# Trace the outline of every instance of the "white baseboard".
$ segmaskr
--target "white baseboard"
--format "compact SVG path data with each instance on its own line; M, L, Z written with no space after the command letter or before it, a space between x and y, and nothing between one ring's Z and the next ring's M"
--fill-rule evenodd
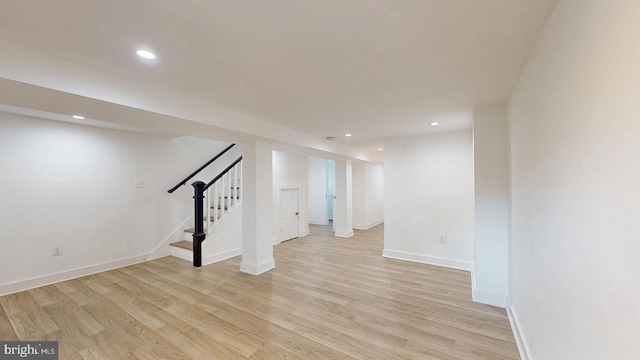
M241 263L240 271L248 274L255 275L259 275L272 269L275 268L275 260L271 259L258 265L249 264L244 262Z
M112 261L94 265L87 266L38 277L28 279L6 284L0 285L0 296L6 295L39 287L48 285L81 277L140 263L145 261L149 254L145 254L136 256Z
M473 301L502 308L506 308L506 295L504 294L484 290L480 290L473 287L472 290L472 297Z
M523 333L522 332L522 328L519 321L515 310L511 304L507 296L506 303L506 309L509 320L516 342L520 354L521 360L533 360L530 350Z
M242 248L236 248L238 249L234 249L218 253L208 256L203 259L203 265L208 265L221 261L240 255L242 255Z
M277 236L273 238L273 245L277 245L283 242L281 240L280 242L279 236L278 238Z
M493 292L491 291L481 290L476 287L476 278L475 267L472 262L471 278L472 282L472 297L473 301L480 303L486 304L503 308L506 308L507 295L505 294Z
M476 285L476 269L475 264L471 264L471 296L474 301L480 303L499 307L503 308L503 309L507 307L507 294L499 293L493 291L477 289L479 288Z
M311 219L307 221L309 224L318 225L328 225L328 221L324 220L311 220Z
M358 225L354 224L353 227L353 229L362 230L368 230L373 227L382 224L384 221L384 219L380 219L375 221L374 221L364 225Z
M194 220L192 215L174 229L171 234L167 237L148 253L131 257L59 272L0 285L0 296L6 295L77 278L93 274L123 267L172 255L187 261L193 261L192 251L179 248L171 247L170 244L182 240L185 228L187 223ZM242 254L240 248L208 256L205 260L209 264ZM227 216L238 216L240 206L238 206Z
M335 233L335 235L336 237L347 238L354 236L354 233L352 228L351 230L350 230L346 232L336 230Z
M302 237L310 235L310 233L309 229L305 229L307 230L302 230L304 231L300 232L299 237Z
M472 267L472 263L464 261L430 256L419 254L383 249L383 257L415 262L439 266L457 269L460 270L471 271Z

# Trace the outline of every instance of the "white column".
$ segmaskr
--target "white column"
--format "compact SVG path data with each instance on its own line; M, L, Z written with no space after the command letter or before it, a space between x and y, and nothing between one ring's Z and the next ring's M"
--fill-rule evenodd
M474 113L474 141L475 195L475 220L473 290L473 297L475 301L505 308L508 291L508 236L509 192L508 126L505 107L479 110Z
M352 165L351 160L339 159L335 161L335 208L334 216L335 232L335 236L347 238L353 236L352 213Z
M254 142L242 144L243 157L242 170L243 177L241 190L243 195L242 220L243 224L242 241L243 248L242 253L242 261L240 271L254 275L258 275L275 267L275 262L273 256L273 243L272 239L273 229L273 191L272 158L272 145L264 143Z

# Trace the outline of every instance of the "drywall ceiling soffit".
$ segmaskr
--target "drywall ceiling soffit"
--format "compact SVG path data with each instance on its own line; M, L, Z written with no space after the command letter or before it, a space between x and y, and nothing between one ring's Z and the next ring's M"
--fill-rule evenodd
M553 4L554 0L470 0L358 1L354 0L314 1L227 1L117 0L88 2L79 0L35 1L4 0L0 14L0 38L51 56L100 71L107 76L124 78L241 113L310 135L317 139L335 135L337 142L373 151L383 138L441 131L428 126L435 119L452 129L469 128L472 109L506 100ZM155 64L144 64L133 54L138 47L147 47L158 53ZM355 134L350 138L343 137L346 131Z
M330 143L299 132L230 112L219 115L227 121L219 123L215 121L218 108L198 107L199 103L180 103L185 106L157 107L146 102L144 107L137 104L117 103L118 99L106 96L107 101L78 95L3 78L0 70L0 112L113 129L170 137L188 135L235 143L258 141L274 144L283 143L321 153L332 154L369 161L375 161L375 156L351 147L336 143ZM72 118L73 113L84 115L85 120L77 120ZM228 120L237 121L236 126L231 126ZM111 90L108 94L118 93ZM164 94L154 94L160 97Z

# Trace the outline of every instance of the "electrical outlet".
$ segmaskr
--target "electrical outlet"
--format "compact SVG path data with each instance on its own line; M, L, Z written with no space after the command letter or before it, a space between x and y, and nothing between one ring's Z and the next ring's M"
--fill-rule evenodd
M447 242L446 238L446 234L440 234L440 243L444 244L445 243Z
M54 245L52 251L52 256L61 256L63 253L63 249L62 245Z
M144 179L135 179L135 188L144 188Z

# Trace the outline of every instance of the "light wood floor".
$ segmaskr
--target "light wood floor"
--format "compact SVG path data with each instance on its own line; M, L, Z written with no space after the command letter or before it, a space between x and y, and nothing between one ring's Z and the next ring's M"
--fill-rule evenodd
M382 258L382 225L368 231L356 231L355 237L344 239L331 237L326 227L312 226L312 235L275 246L276 269L257 277L238 272L240 257L197 269L186 261L169 257L6 296L0 298L0 340L59 340L60 359L429 359L463 360L486 359L519 359L510 327L504 310L471 302L470 274L462 271Z

